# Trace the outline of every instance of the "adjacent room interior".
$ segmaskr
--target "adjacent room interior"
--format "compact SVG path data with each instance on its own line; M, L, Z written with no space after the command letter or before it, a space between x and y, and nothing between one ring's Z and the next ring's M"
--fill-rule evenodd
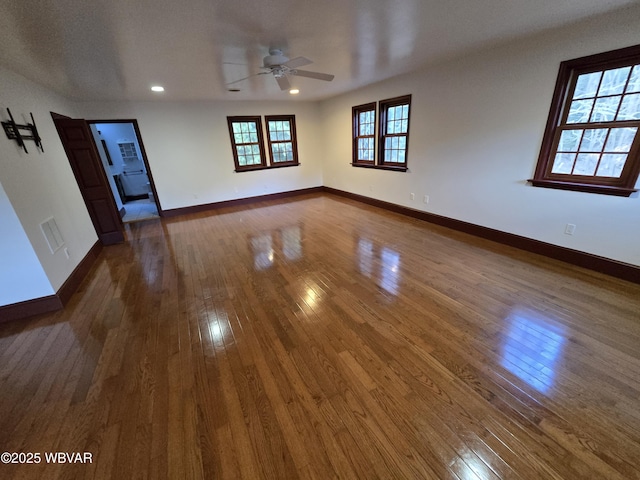
M137 2L90 5L78 0L63 0L34 11L17 2L4 2L0 54L0 370L0 449L12 455L0 468L1 478L563 478L640 479L640 181L640 125L640 7L630 0L570 2L462 2L454 8L441 2L265 2L160 3L155 10ZM52 464L43 452L80 453L75 461ZM42 452L42 461L26 463L26 453Z

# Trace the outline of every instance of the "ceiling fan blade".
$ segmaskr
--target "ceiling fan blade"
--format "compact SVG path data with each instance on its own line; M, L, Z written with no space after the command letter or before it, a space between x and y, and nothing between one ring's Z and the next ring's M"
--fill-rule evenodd
M302 70L292 70L289 74L305 77L326 81L332 81L335 76L330 74L321 73Z
M283 64L285 66L291 69L295 69L295 68L311 64L314 62L304 57L300 56L292 59Z
M246 77L241 78L225 84L226 85L231 85L246 80L255 76L267 74L272 72L258 72L260 73L253 74Z
M285 75L280 76L276 77L276 80L281 90L286 91L284 90L289 90L291 87L290 83L288 79Z

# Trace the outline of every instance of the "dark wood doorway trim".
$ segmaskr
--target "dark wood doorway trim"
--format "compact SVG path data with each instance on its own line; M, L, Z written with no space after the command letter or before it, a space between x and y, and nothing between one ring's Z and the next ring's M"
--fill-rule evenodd
M121 123L131 123L133 126L137 141L141 151L143 161L146 169L154 199L160 217L165 217L164 212L162 209L151 170L137 120L135 119L111 119L93 120L87 120L87 124L98 124Z

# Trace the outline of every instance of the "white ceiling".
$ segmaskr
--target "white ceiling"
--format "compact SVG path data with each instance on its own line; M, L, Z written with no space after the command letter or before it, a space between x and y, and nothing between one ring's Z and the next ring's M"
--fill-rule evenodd
M152 100L157 98L176 100L232 99L255 100L290 100L290 95L280 91L272 75L261 75L233 85L242 91L231 94L225 84L260 71L262 59L271 47L280 47L288 57L305 56L315 62L303 69L335 74L335 81L327 82L297 77L291 82L301 90L300 99L313 100L325 98L419 68L435 61L545 30L633 4L635 0L169 0L0 0L0 64L68 97L97 100ZM162 84L167 90L162 94L153 94L149 89L152 84Z

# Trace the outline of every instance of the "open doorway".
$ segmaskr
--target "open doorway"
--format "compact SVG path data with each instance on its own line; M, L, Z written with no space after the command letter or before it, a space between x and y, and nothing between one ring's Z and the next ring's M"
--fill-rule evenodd
M114 199L121 218L124 223L133 222L161 217L162 212L142 141L136 120L92 120L88 121Z

